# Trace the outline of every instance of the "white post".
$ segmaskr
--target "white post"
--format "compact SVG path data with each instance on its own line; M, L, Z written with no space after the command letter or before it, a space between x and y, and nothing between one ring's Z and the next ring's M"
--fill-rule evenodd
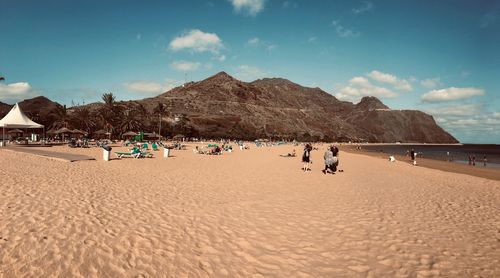
M105 161L109 161L110 159L110 151L108 151L104 149L103 150L103 160Z
M170 149L168 148L164 148L164 158L168 158L170 153Z

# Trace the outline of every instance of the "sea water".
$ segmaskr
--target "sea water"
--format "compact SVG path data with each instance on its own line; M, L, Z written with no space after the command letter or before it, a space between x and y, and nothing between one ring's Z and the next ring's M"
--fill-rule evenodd
M475 157L475 166L498 168L500 169L500 145L488 144L466 144L460 145L424 144L396 144L384 145L361 145L361 148L368 151L379 152L396 155L407 155L413 149L417 154L417 158L420 157L445 161L450 161L463 164L469 164L469 157ZM486 166L484 166L484 160L486 157Z

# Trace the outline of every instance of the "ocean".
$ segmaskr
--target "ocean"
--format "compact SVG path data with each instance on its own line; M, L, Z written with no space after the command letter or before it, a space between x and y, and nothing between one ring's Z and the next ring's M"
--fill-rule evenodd
M368 151L379 152L396 155L405 155L413 149L418 154L416 158L420 157L445 161L450 161L463 164L469 164L469 157L474 158L475 156L475 166L498 168L500 169L500 145L492 144L474 144L452 145L419 144L392 144L390 145L361 145L361 148Z

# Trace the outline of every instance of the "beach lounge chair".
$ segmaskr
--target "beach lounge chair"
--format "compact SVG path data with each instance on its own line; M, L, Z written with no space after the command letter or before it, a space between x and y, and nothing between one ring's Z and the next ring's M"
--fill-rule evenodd
M158 150L158 145L155 143L153 143L152 146L152 150L154 151L158 151L159 149Z
M138 148L136 147L135 147L129 152L115 152L118 158L124 158L128 157L133 158L139 158L142 154Z
M140 152L140 157L145 158L151 158L153 157L153 153L149 152Z
M148 150L148 143L145 143L140 147L144 150Z

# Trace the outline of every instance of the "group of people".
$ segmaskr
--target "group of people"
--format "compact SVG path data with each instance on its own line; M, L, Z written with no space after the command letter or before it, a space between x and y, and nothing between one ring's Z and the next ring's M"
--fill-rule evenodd
M323 156L324 160L325 168L321 171L325 174L329 173L333 174L337 172L337 168L339 164L339 158L338 160L339 151L338 147L332 145L328 147ZM312 144L305 144L304 151L302 157L303 166L302 169L304 172L311 171L310 166L312 162L311 157L311 153L313 149Z
M469 154L468 157L468 164L472 166L476 166L476 158L475 154ZM486 155L483 155L483 166L487 166L487 159Z
M79 147L84 148L88 148L90 147L89 140L86 138L81 138L75 139L77 138L71 138L69 142L68 141L68 146L71 148L75 148Z

